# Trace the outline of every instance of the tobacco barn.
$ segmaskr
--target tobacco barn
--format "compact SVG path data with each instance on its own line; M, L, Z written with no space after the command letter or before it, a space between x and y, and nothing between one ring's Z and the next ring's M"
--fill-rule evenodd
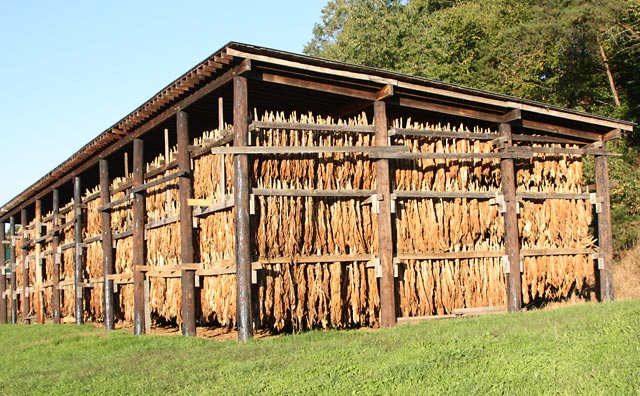
M506 96L392 72L231 42L184 74L98 136L0 209L0 240L10 246L10 259L0 256L0 322L52 323L98 321L111 330L116 324L132 327L135 334L143 334L158 324L180 326L184 335L195 335L197 325L237 329L240 342L250 338L255 330L275 332L311 329L392 326L397 322L488 309L516 311L542 302L575 298L613 300L611 227L606 143L633 129L631 123ZM583 177L583 160L587 155L595 158L595 185L587 185Z

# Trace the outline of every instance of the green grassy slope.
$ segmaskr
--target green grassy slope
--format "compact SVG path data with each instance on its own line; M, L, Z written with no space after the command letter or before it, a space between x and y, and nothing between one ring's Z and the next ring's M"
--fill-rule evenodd
M0 395L147 395L226 395L266 394L281 395L301 395L324 394L351 395L389 394L406 395L474 394L489 395L640 395L640 301L600 304L586 304L552 310L405 325L391 330L314 332L253 341L245 345L229 342L162 336L133 337L128 331L105 332L92 326L0 326Z

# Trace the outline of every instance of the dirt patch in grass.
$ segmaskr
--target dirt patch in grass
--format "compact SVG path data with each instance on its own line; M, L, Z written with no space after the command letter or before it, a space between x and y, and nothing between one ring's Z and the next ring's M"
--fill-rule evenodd
M622 254L619 261L614 264L614 288L615 298L621 300L636 299L640 299L640 246L636 246L636 247L623 253Z

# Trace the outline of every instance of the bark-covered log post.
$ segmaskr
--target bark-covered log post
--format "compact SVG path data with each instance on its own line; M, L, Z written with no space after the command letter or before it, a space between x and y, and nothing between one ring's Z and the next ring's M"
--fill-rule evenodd
M522 307L522 284L520 264L520 251L518 221L518 212L516 192L516 178L514 158L502 158L500 163L502 192L504 199L504 236L505 254L507 262L505 268L507 275L507 307L510 312L520 311ZM507 123L501 123L499 127L501 137L504 138L504 144L507 149L512 146L512 138L511 125Z
M237 290L237 312L238 342L244 343L253 337L252 307L251 300L251 238L249 201L250 197L248 156L244 154L236 154L234 160L234 190L236 227L235 235ZM247 79L239 76L233 79L234 97L234 147L248 146L248 116Z
M134 223L133 236L133 264L134 298L134 335L143 335L145 332L145 316L144 287L145 273L139 270L145 263L146 256L145 251L145 223L146 199L144 191L138 191L134 193L133 212L133 219ZM140 187L144 182L144 145L142 139L134 139L133 146L133 187Z
M103 274L104 316L104 326L106 330L114 330L114 305L113 280L109 278L113 274L114 268L114 261L113 242L111 226L111 210L105 210L101 212L101 228L103 259ZM107 159L101 159L99 162L100 186L100 197L102 207L110 203L110 196L109 165Z
M595 161L596 191L596 207L598 227L598 243L600 250L600 254L598 260L598 292L600 301L612 301L614 297L612 265L613 265L613 249L610 198L610 188L608 174L608 164L606 156L596 156Z
M389 159L378 159L375 164L376 170L376 197L378 201L378 224L379 256L381 269L380 288L380 298L381 322L383 327L392 327L396 324L395 299L395 285L393 255L393 233L391 209L390 180ZM388 145L388 125L386 111L386 103L382 101L374 101L374 119L376 146L384 147Z
M190 264L194 262L193 227L192 207L188 205L188 199L193 196L189 150L188 152L189 137L188 114L180 110L177 114L178 171L183 173L179 178L179 200L180 210L179 214L180 218L179 225L180 232L181 260L182 264ZM196 336L195 301L195 270L190 270L182 269L181 274L182 308L182 334L186 336Z
M74 268L75 311L75 322L78 326L84 324L83 295L84 297L83 264L84 256L83 252L84 248L83 237L82 233L83 227L82 194L82 187L81 178L76 176L74 179L74 202L73 206L74 216L74 237L75 241Z

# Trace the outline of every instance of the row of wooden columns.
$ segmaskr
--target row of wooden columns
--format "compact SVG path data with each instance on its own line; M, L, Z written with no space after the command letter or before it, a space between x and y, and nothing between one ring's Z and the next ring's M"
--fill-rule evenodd
M235 243L237 287L237 314L238 340L243 343L253 336L253 322L251 288L251 237L249 160L247 154L236 154L234 159ZM395 242L391 209L391 171L388 159L377 159L376 164L376 196L380 203L378 217L379 256L381 272L380 287L381 325L388 328L396 323L393 253ZM502 189L505 203L504 214L507 285L507 304L509 311L518 311L522 308L520 252L516 192L516 176L514 159L504 157L501 161ZM178 151L179 190L181 263L194 263L194 255L192 210L187 201L193 195L192 178L188 148L189 132L187 112L178 111L176 116ZM611 266L612 262L612 244L607 163L606 156L596 156L596 192L602 209L598 215L598 235L601 258L599 262L599 298L604 301L613 299ZM145 274L138 268L145 265L145 194L143 190L135 190L133 204L134 335L144 334L149 324L145 322ZM104 324L107 329L114 328L114 288L109 276L115 273L110 211L101 213L104 279ZM83 260L81 182L80 177L74 177L75 256L75 315L77 324L83 323ZM245 77L237 76L233 78L233 91L234 147L248 146L248 129L249 119L247 81ZM181 271L182 291L182 333L190 337L196 334L195 271L190 269ZM388 127L386 103L380 100L373 102L376 146L388 146ZM60 322L59 269L61 261L57 248L59 237L56 232L53 237L52 247L55 257L53 275L53 311L54 323ZM133 139L133 189L144 184L144 147L142 139ZM15 219L10 217L10 228L12 277L11 282L11 322L16 323L15 293ZM102 158L99 162L101 197L102 206L110 204L108 160ZM511 124L503 122L498 128L506 149L512 146ZM28 273L25 265L22 296L23 312L29 313L29 296ZM53 190L54 225L59 223L58 190ZM21 212L22 232L26 233L26 208ZM4 297L0 310L6 312L7 305ZM4 272L1 280L0 293L5 287ZM28 246L22 245L25 264ZM0 322L7 322L6 314L0 313Z
M133 139L133 181L132 186L135 190L133 201L133 254L132 259L134 298L134 335L143 335L149 327L148 317L145 313L145 273L139 269L146 264L145 222L146 202L144 190L135 189L144 184L144 143L142 139ZM188 145L189 139L188 114L180 110L177 114L178 170L182 174L179 179L179 200L180 206L179 219L181 254L181 263L192 263L194 258L192 210L187 201L193 195ZM101 213L104 280L104 323L106 329L114 329L114 293L113 281L108 278L114 273L113 239L111 231L111 213L107 210ZM182 334L189 336L196 335L195 316L195 271L190 269L181 272L182 294ZM104 207L110 203L109 187L110 183L108 161L101 158L99 165L100 169L101 203Z
M510 312L519 311L522 307L522 272L518 224L518 203L516 197L516 172L513 158L503 158L500 162L502 191L505 205L504 212L504 240L507 263L504 268L507 273L507 307ZM597 260L597 277L598 297L600 301L610 301L614 299L612 266L613 262L612 237L610 209L610 192L608 174L607 156L595 156L596 190L597 212L599 256ZM511 127L510 123L500 123L499 128L500 137L504 139L504 150L512 147L513 143Z

